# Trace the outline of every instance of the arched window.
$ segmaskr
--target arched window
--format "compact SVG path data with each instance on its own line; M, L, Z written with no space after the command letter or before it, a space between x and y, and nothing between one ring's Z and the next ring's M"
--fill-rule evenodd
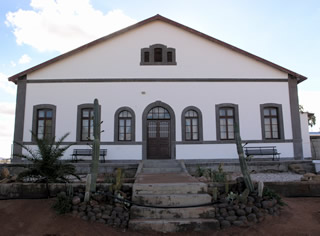
M217 132L217 140L234 140L235 138L235 124L237 124L240 131L239 123L238 106L239 105L233 104L218 104L220 105L216 105L216 118L217 126L216 124Z
M55 136L55 128L56 110L56 106L48 104L40 104L42 105L37 105L33 107L33 122L32 129L33 133L37 136L38 139L51 138ZM34 139L32 136L32 140L34 141Z
M118 121L119 123L119 132L118 141L131 141L132 139L132 116L130 112L126 110L124 111L122 111L119 115Z
M188 107L183 110L181 119L182 121L182 140L185 141L199 141L203 140L202 129L202 116L201 112L198 108L191 106L189 107Z
M154 108L150 110L147 116L147 119L170 119L170 115L168 111L168 110L164 109L166 108L160 107L154 107Z
M81 135L80 140L82 141L93 140L93 108L84 108L82 109L81 110Z
M127 107L122 107L117 110L115 114L115 141L123 142L124 141L135 141L135 116L134 112L131 108Z
M78 105L77 110L77 133L76 138L78 142L86 142L94 139L93 134L93 116L94 118L93 107L94 107L93 103L86 103L88 104L84 104ZM99 105L100 113L100 117L101 115L101 105Z
M282 114L282 109L281 105L277 104L262 104L261 106L260 104L261 113L261 117L262 129L263 139L283 139L284 137L283 125Z

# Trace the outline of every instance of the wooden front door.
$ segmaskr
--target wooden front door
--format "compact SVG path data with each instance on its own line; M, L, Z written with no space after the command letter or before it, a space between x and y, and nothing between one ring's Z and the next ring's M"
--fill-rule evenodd
M148 120L148 130L147 149L147 153L148 159L170 159L170 121L168 120Z
M147 122L147 159L170 159L171 157L170 152L171 154L170 145L170 117L169 112L165 109L161 107L156 107L149 111Z

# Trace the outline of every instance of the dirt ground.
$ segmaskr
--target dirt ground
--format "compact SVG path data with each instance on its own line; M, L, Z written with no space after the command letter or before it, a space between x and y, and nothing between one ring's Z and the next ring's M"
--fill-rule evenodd
M163 235L163 234L151 232L132 232L128 231L124 232L100 223L90 223L69 215L59 216L50 208L55 199L44 199L40 200L0 200L0 235L9 236L13 235L26 236L73 236L84 236L88 235L92 236L109 235L107 236L127 235ZM288 205L282 212L281 216L268 216L265 221L252 227L242 228L231 228L219 231L201 232L171 233L165 235L175 235L179 236L196 235L258 235L288 235L292 236L299 235L317 236L320 235L320 198L283 198Z

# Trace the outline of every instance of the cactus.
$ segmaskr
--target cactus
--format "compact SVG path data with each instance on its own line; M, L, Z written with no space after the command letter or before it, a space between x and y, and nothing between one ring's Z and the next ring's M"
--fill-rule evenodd
M225 182L225 193L228 194L229 192L229 182L227 179Z
M242 192L244 193L240 194L238 198L240 202L245 203L243 204L247 204L249 193L249 189L247 188Z
M261 197L263 196L264 184L264 182L260 181L258 183L258 196Z
M67 185L67 194L69 197L73 197L74 193L72 184L68 184L70 185Z
M217 201L218 197L218 189L219 188L215 187L212 189L212 194L214 202L215 201Z
M241 138L240 136L238 124L236 122L234 127L235 133L235 138L239 159L241 170L244 180L246 186L250 192L253 192L254 190L254 186L251 179L250 174L249 175L247 164L244 155Z
M98 173L98 169L100 150L100 135L101 131L100 127L101 123L100 116L99 104L98 99L94 99L94 106L93 125L94 130L93 133L94 137L92 150L93 148L92 155L91 174L91 182L90 191L95 193L96 189L96 182Z
M85 193L84 202L88 202L90 200L90 196L91 182L91 174L88 174L86 178L86 186Z
M117 168L116 173L115 181L114 184L110 185L110 191L115 193L119 191L120 191L121 187L122 187L123 181L124 173L123 173L121 168Z

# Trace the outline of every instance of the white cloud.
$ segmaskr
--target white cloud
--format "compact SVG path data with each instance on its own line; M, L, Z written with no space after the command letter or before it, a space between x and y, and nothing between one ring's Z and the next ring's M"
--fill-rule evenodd
M13 141L14 125L14 119L15 105L14 103L0 102L0 157L9 158L11 153L11 145Z
M320 131L320 108L319 103L320 95L320 91L299 91L299 104L303 106L304 107L304 111L312 113L314 113L316 117L316 125L310 129L312 130L310 131Z
M1 102L0 103L0 115L14 115L15 113L15 103Z
M31 56L30 58L27 54L23 54L25 55L22 55L18 61L19 64L26 64L30 62L31 60Z
M16 66L16 63L14 61L10 61L11 66L14 67Z
M2 90L7 93L11 95L15 95L16 93L16 87L13 83L8 81L8 76L7 76L4 74L0 72L0 91Z
M20 45L25 44L29 45L41 51L56 51L63 52L68 51L76 47L120 29L132 24L137 21L125 15L121 10L115 10L111 11L106 14L98 10L94 9L89 0L31 0L30 5L34 10L24 10L20 9L15 12L8 12L6 15L6 25L13 28L13 32L16 38L16 42Z

